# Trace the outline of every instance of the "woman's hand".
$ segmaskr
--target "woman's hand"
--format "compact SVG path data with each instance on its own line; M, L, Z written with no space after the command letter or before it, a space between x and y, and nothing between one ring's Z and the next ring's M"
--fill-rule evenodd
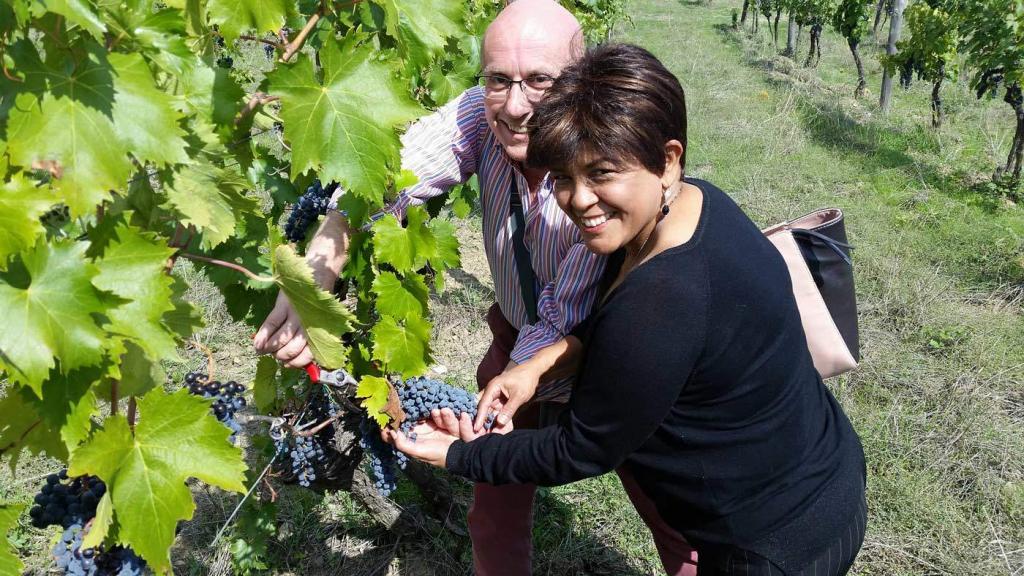
M478 403L477 416L473 424L473 429L478 433L484 430L488 414L496 414L494 426L498 428L511 425L512 419L518 410L535 395L543 370L536 369L530 362L519 365L511 363L508 368L489 382L482 393Z
M456 418L454 412L447 408L442 410L435 409L431 413L431 419L419 423L411 430L416 436L415 442L401 432L386 428L382 433L383 439L393 445L399 450L411 457L429 464L443 468L446 467L446 460L448 449L456 440L471 441L487 432L482 433L474 431L472 422L467 414L463 413L460 418ZM510 421L507 425L496 426L489 432L503 434L512 430L512 425Z

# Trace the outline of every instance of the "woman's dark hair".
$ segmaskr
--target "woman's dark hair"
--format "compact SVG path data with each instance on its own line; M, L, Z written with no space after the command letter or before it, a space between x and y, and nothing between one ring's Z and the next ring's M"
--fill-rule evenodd
M685 145L681 165L685 168L686 124L685 96L679 81L657 58L645 49L630 44L606 44L592 48L576 62L565 69L537 106L532 119L526 164L540 168L569 167L581 153L597 154L613 161L635 161L654 174L662 175L665 169L664 144L673 138Z

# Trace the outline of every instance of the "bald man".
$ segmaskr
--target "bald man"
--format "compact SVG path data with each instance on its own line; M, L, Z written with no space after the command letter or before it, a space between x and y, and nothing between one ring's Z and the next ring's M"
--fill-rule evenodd
M477 369L477 382L481 389L497 378L528 381L533 377L516 373L513 369L542 350L553 350L564 342L563 337L589 314L595 299L605 260L587 250L577 228L557 206L546 171L526 167L527 127L535 105L560 72L582 50L581 29L574 16L553 0L517 0L502 11L489 26L484 37L479 84L412 126L403 137L402 165L417 174L419 183L403 191L387 211L402 220L408 206L418 205L477 174L479 180L485 251L494 283L496 302L486 315L493 342ZM477 483L468 519L477 576L525 576L531 574L533 485L492 486ZM297 315L283 294L253 340L257 352L272 354L286 366L301 367L313 360ZM331 209L308 246L307 261L314 267L314 276L324 289L332 288L346 259L349 225L342 214ZM652 530L669 574L695 574L686 540L671 532L625 476L622 480L639 511ZM539 421L539 403L518 407L529 400L566 401L571 379L553 380L553 371L535 393L508 398L500 419L513 415L516 428L535 428ZM509 206L515 197L521 202L524 218L523 240L533 274L532 296L521 284L512 235L514 217Z

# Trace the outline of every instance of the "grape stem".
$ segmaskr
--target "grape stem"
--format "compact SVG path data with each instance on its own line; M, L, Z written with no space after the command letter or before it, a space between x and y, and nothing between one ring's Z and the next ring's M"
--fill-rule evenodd
M272 102L279 100L279 96L273 96L260 92L256 92L249 99L243 109L239 112L234 121L235 124L237 125L245 118L255 112L257 108Z
M137 403L136 398L133 396L129 398L127 410L127 419L131 430L134 432L137 412Z
M207 257L183 252L179 252L180 256L190 260L203 262L214 265L234 270L243 274L250 279L259 282L270 283L275 281L275 277L261 276L251 271L240 265L222 260Z
M306 39L318 22L322 15L322 7L321 10L313 14L299 33L288 45L280 60L282 62L286 62L292 58L302 47Z
M119 392L118 388L119 384L118 380L115 379L111 381L110 403L111 403L111 415L117 415L118 412Z
M278 49L284 48L283 43L263 38L256 37L251 35L239 35L237 39L259 42L272 46Z

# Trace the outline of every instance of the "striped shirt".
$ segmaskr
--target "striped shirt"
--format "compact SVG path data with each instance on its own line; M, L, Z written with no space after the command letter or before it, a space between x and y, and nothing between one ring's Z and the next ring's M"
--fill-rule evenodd
M401 220L409 205L418 205L477 174L480 188L485 252L495 287L496 299L505 317L520 332L510 358L517 363L525 362L539 350L561 339L591 312L596 295L606 259L587 250L578 228L558 206L553 195L551 181L545 177L535 197L530 196L527 182L516 163L509 158L486 123L482 88L474 87L412 126L403 137L402 167L412 170L419 178L418 183L404 190L388 210ZM530 325L522 295L514 253L509 205L511 185L514 181L522 200L525 217L524 242L529 252L535 275L538 321ZM556 385L543 387L536 398L564 397L569 391L564 381Z

